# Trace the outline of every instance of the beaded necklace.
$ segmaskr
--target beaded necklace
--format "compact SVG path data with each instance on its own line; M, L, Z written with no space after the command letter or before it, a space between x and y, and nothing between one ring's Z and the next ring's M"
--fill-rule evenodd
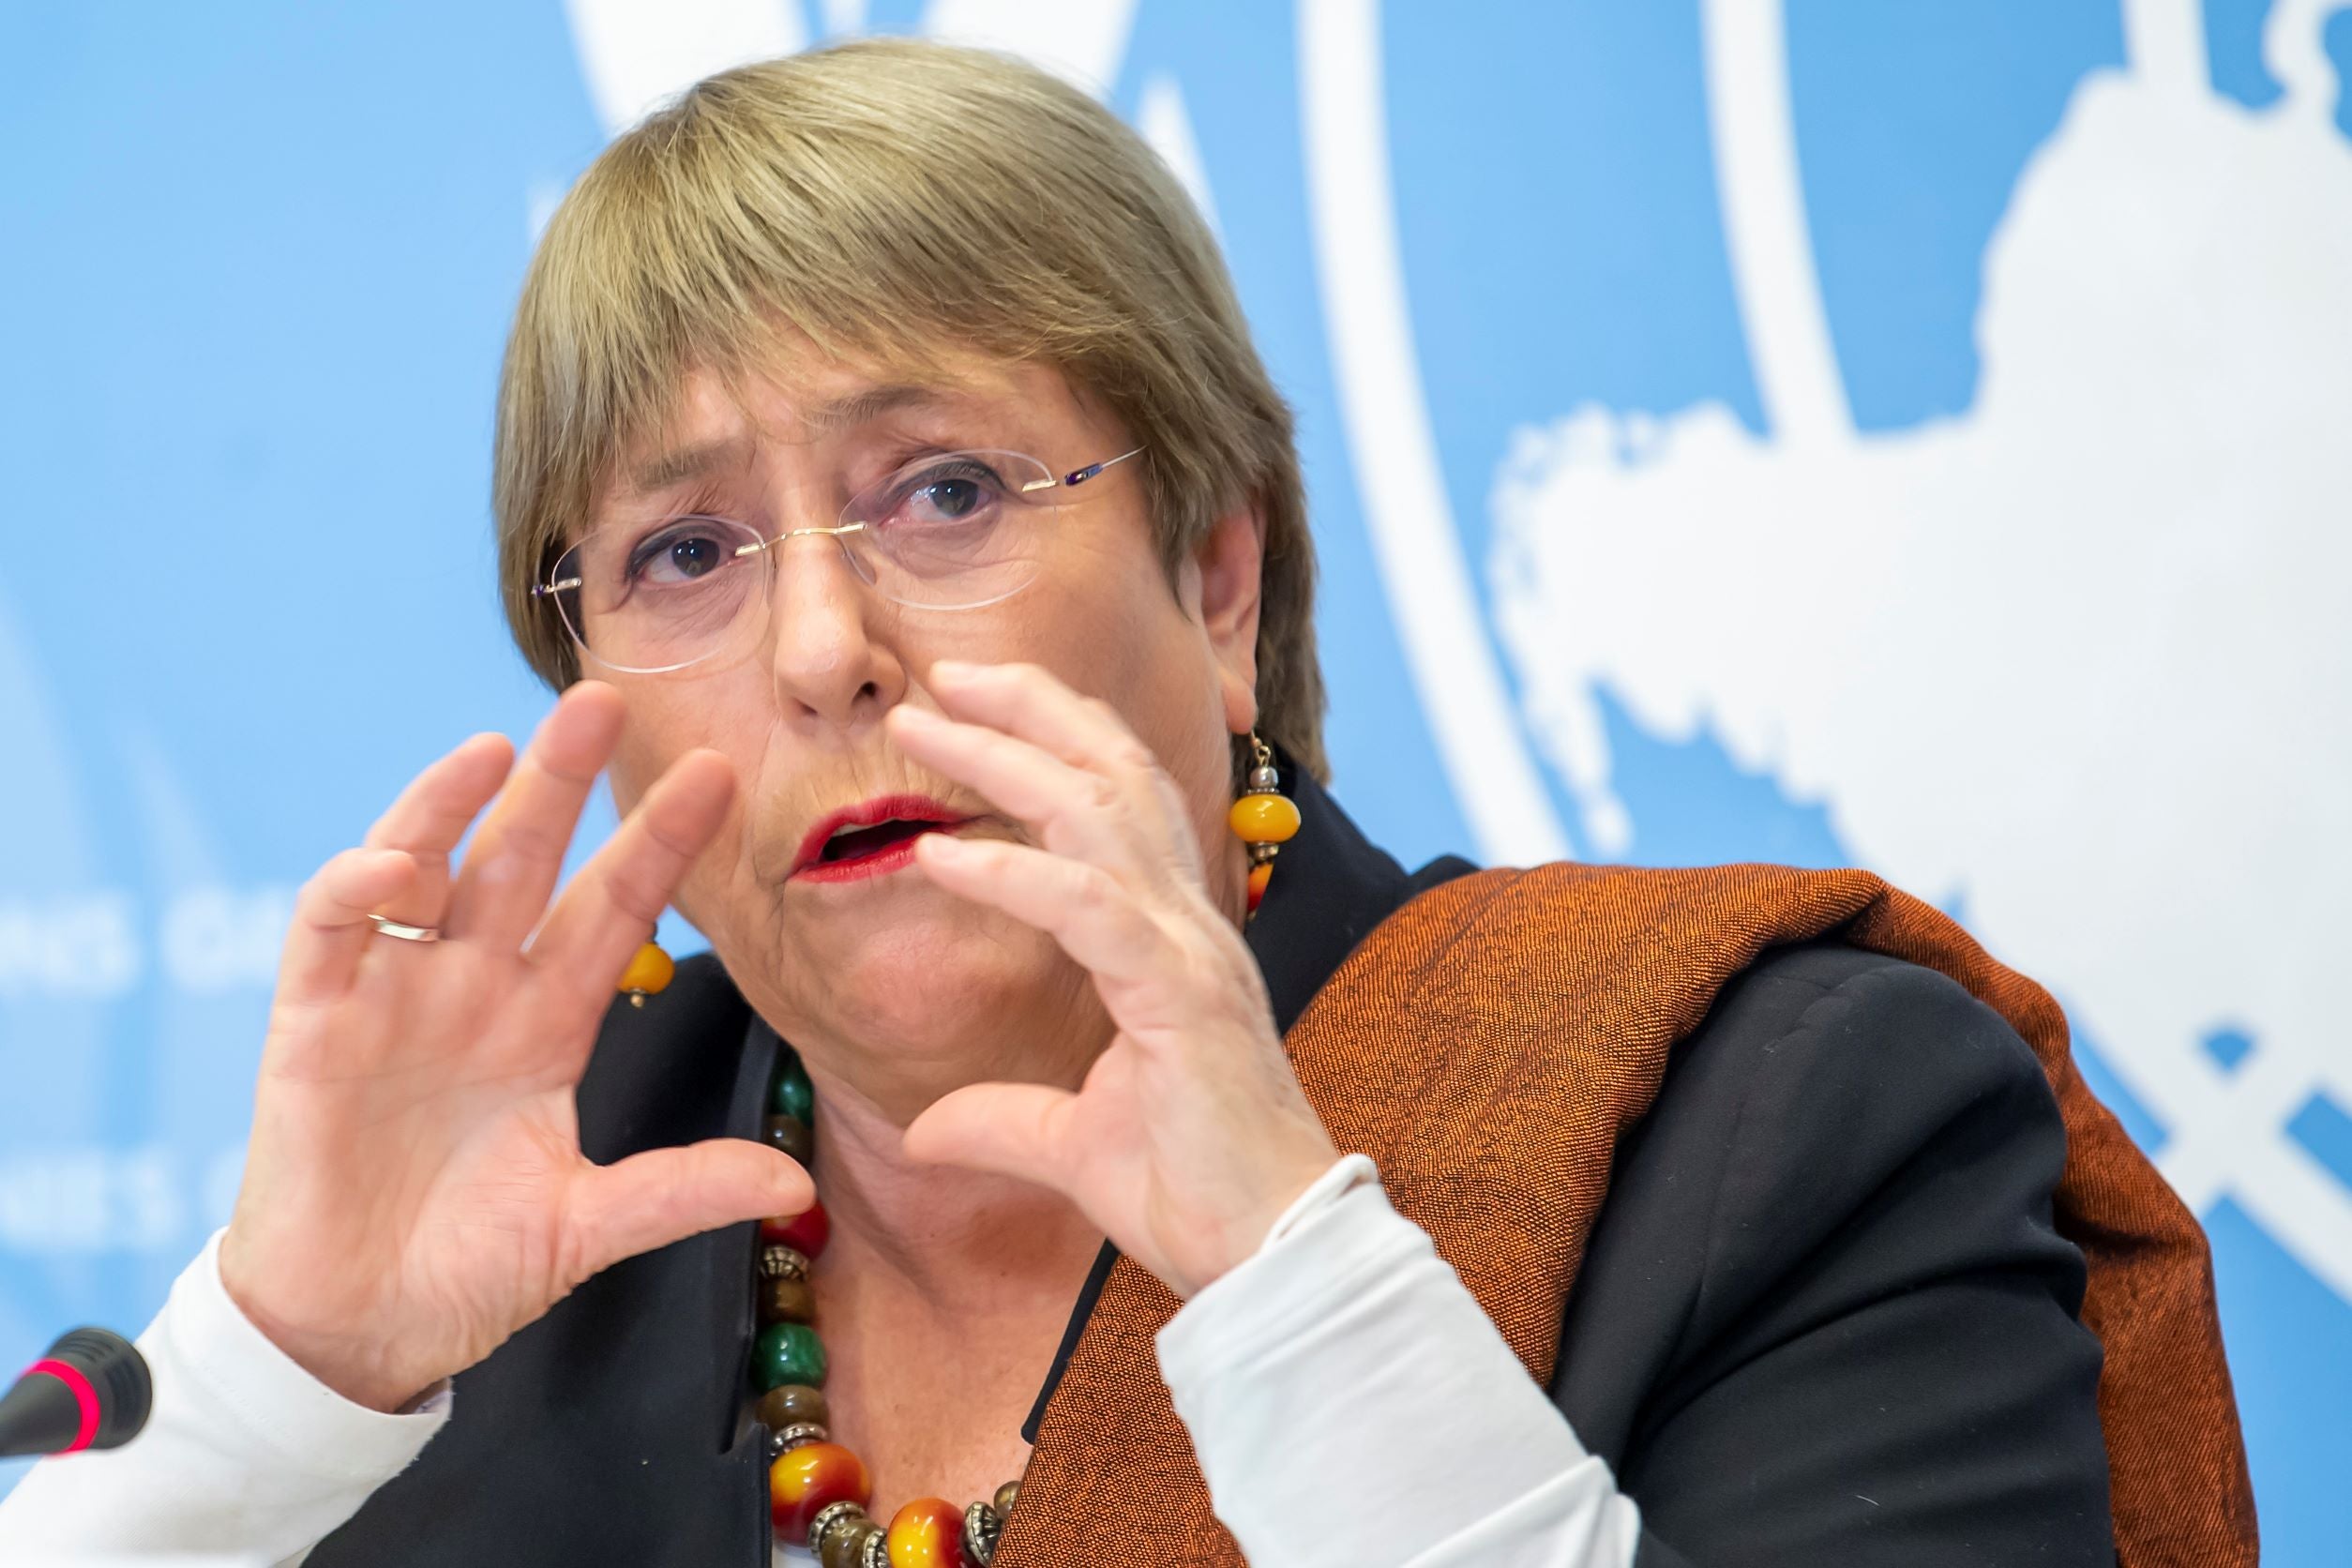
M961 1510L941 1497L919 1498L897 1508L886 1528L869 1515L871 1478L861 1457L830 1439L825 1397L826 1354L816 1331L808 1269L830 1237L829 1220L820 1201L798 1215L763 1221L755 1284L759 1329L750 1360L758 1419L768 1427L772 1520L776 1535L789 1544L805 1542L823 1568L990 1568L1002 1529L1020 1492L1018 1479ZM1301 826L1297 806L1279 792L1279 777L1270 747L1252 731L1253 767L1227 819L1250 855L1245 918L1254 919L1268 886L1278 850ZM782 1043L769 1094L763 1138L807 1168L813 1149L814 1089L792 1046Z
M807 1275L829 1238L829 1221L820 1202L796 1216L763 1221L755 1289L760 1330L753 1345L750 1376L759 1397L756 1417L771 1430L769 1454L772 1521L777 1537L791 1544L805 1542L824 1568L990 1568L999 1533L1018 1492L1018 1480L961 1510L942 1497L920 1498L899 1507L885 1527L868 1515L871 1478L861 1457L830 1439L825 1397L826 1352L813 1326L814 1302ZM770 1092L763 1138L807 1167L813 1146L813 1088L795 1052L783 1044Z

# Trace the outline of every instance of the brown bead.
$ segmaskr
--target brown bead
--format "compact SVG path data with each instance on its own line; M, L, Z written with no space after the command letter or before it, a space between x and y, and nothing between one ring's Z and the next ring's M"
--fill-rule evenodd
M1020 1488L1020 1481L1015 1480L1004 1484L998 1488L992 1500L992 1506L1000 1517L1009 1516L1014 1509Z
M807 1123L796 1117L781 1114L771 1114L765 1120L763 1126L763 1140L771 1146L782 1151L805 1167L809 1163L813 1150L813 1135Z
M806 1384L787 1383L772 1389L761 1396L756 1409L756 1420L776 1432L800 1424L829 1425L829 1410L822 1390Z
M868 1539L884 1534L882 1527L868 1517L836 1527L826 1534L822 1550L821 1561L823 1568L862 1568Z
M756 1300L759 1321L763 1324L784 1321L813 1322L815 1306L813 1291L806 1280L788 1278L763 1278L758 1282Z
M810 1552L822 1560L824 1543L836 1531L852 1529L857 1522L868 1520L864 1505L851 1499L827 1505L814 1515L809 1524L807 1544Z

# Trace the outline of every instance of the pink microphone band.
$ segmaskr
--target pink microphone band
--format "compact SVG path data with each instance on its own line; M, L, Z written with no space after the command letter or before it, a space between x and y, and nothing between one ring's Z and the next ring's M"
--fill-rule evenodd
M68 1454L87 1448L98 1434L100 1419L99 1402L96 1391L83 1372L70 1364L55 1359L41 1359L28 1367L25 1374L45 1373L65 1382L74 1396L80 1412L80 1427L74 1442L68 1448L58 1452Z

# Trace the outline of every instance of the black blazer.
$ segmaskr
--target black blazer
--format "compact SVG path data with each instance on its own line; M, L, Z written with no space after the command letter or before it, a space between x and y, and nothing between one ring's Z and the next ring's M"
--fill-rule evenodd
M2094 1405L2100 1348L2077 1319L2086 1278L2078 1252L2052 1230L2050 1197L2064 1153L2056 1104L2030 1049L1999 1017L1938 972L1831 943L1770 953L1735 980L1671 1060L1653 1111L1626 1136L1567 1311L1551 1397L1644 1515L1639 1567L2112 1563L2105 1452ZM753 1226L696 1237L609 1269L457 1380L454 1419L419 1459L318 1547L312 1568L422 1562L758 1568L769 1560L763 1437L746 1409ZM706 955L642 1011L614 1007L579 1092L583 1146L597 1160L727 1132L755 1136L776 1042ZM1289 779L1304 821L1249 933L1284 1030L1362 936L1412 895L1469 867L1449 858L1410 875L1367 842L1312 780ZM1108 1264L1107 1248L1039 1392L1044 1409Z

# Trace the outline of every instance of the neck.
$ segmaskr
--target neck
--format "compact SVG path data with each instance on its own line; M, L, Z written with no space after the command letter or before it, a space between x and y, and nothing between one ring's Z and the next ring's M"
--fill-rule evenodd
M1064 1198L1041 1185L952 1167L918 1164L905 1157L900 1120L852 1084L807 1062L820 1104L813 1176L833 1225L827 1273L852 1272L912 1300L934 1304L942 1316L963 1318L1025 1311L1043 1299L1065 1310L1103 1243L1103 1235Z

